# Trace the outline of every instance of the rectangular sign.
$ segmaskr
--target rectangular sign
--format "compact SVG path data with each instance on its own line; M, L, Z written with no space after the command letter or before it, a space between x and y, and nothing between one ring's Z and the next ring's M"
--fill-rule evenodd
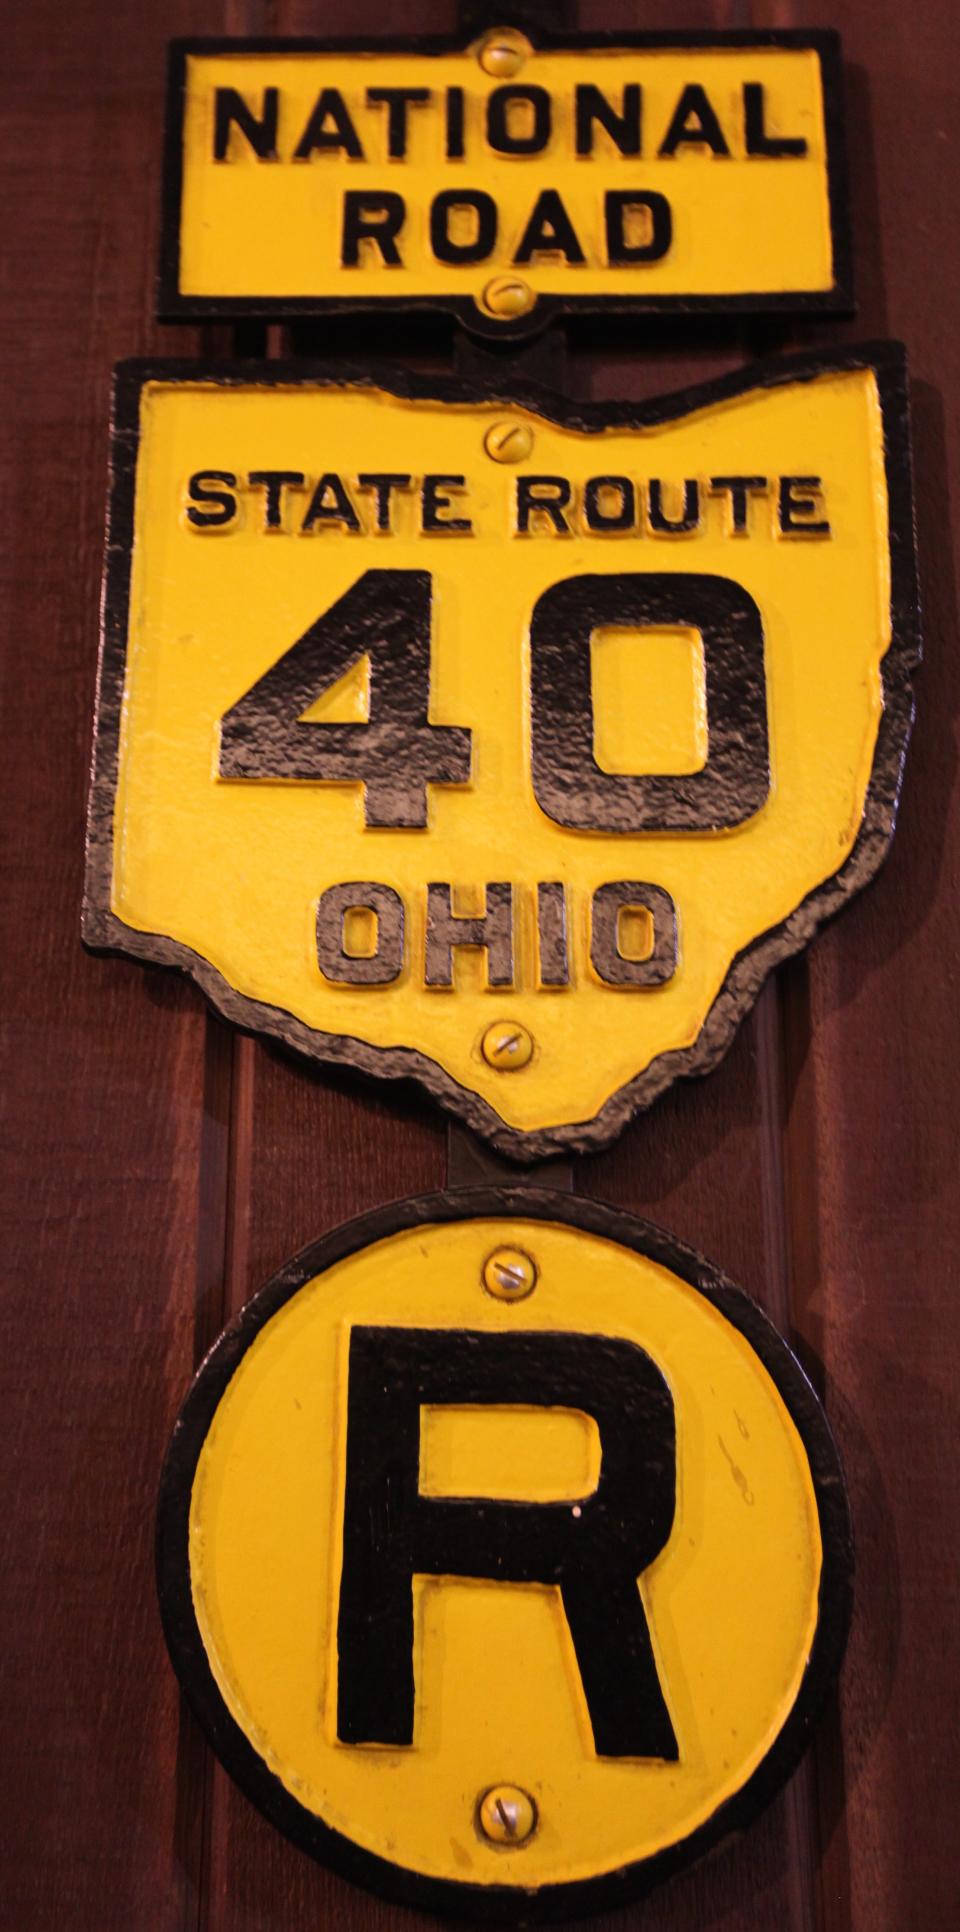
M610 44L586 37L530 39L506 28L473 41L195 40L172 45L160 306L163 316L292 316L353 309L442 307L478 332L510 334L540 326L557 314L605 309L657 311L850 309L851 282L837 36L831 32L623 34Z

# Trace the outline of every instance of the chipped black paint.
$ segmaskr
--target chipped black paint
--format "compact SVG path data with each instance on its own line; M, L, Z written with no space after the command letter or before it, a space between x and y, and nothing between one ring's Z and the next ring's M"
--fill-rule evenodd
M628 987L664 985L675 974L678 958L678 928L676 907L671 895L665 889L646 882L622 881L609 883L598 888L592 900L590 951L591 963L599 978L607 985ZM649 915L653 930L653 942L648 958L636 959L623 952L620 943L620 919L623 911L642 907Z
M540 983L545 987L566 987L570 981L568 922L565 885L558 881L548 881L537 884L537 938Z
M431 882L427 888L427 902L424 979L427 987L448 989L454 986L454 951L464 947L482 950L485 955L487 982L490 987L511 987L514 981L514 934L513 889L508 882L488 882L485 887L486 908L483 914L470 916L453 911L453 886L443 882Z
M763 626L756 602L740 584L715 574L655 572L576 575L553 584L538 600L531 619L531 746L533 786L540 808L555 822L567 828L622 833L729 829L743 823L767 802L770 780ZM680 775L630 775L605 772L595 757L590 638L603 625L635 628L690 627L702 637L709 751L702 770Z
M316 926L317 959L321 972L333 983L370 986L392 984L403 970L405 913L402 898L394 889L375 882L363 881L331 886L322 893L318 902ZM344 927L347 914L363 909L373 914L375 923L375 950L368 956L348 952L345 944Z
M364 783L366 825L420 829L427 826L427 785L467 784L471 768L471 731L429 723L432 578L425 570L368 569L227 712L221 722L219 768L221 778L238 780L277 779ZM304 721L302 715L316 698L365 657L369 664L369 722L344 723Z

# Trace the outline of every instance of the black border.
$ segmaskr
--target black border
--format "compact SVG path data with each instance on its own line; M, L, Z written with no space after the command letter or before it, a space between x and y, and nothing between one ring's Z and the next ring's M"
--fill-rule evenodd
M252 1299L207 1355L184 1402L169 1445L160 1485L156 1548L157 1579L165 1637L184 1690L219 1759L251 1801L291 1840L349 1880L405 1905L486 1922L534 1924L606 1911L634 1899L753 1818L785 1781L807 1745L816 1716L842 1662L852 1608L853 1548L847 1495L839 1456L821 1404L795 1357L758 1305L698 1254L652 1224L594 1202L544 1190L515 1187L457 1189L396 1202L355 1219L302 1250ZM401 1231L456 1221L522 1218L576 1228L619 1244L668 1268L707 1299L747 1340L776 1384L803 1442L813 1476L823 1548L817 1629L796 1701L769 1751L744 1786L686 1839L648 1859L595 1878L538 1888L490 1887L429 1878L365 1851L300 1805L263 1761L228 1710L214 1680L196 1618L189 1574L189 1508L194 1475L206 1436L228 1383L265 1324L305 1283L361 1249Z
M707 1073L720 1061L772 968L804 947L820 925L872 878L886 855L894 830L905 755L914 713L911 675L921 656L905 351L898 343L875 342L844 349L824 348L804 355L768 359L699 385L643 403L576 403L505 371L480 381L413 373L371 364L361 369L308 362L131 361L119 364L115 377L111 484L92 779L89 806L82 938L91 949L110 950L188 971L225 1019L273 1037L316 1060L349 1065L382 1078L415 1078L442 1105L516 1161L534 1161L563 1150L592 1151L605 1145L677 1078ZM662 1053L607 1101L590 1120L530 1131L511 1128L485 1099L459 1084L425 1053L411 1048L378 1048L345 1035L320 1034L282 1009L249 999L234 990L206 960L176 940L133 930L113 915L110 908L113 824L132 556L140 391L150 381L276 386L357 386L381 388L402 399L520 404L565 427L594 433L608 427L639 428L668 422L758 388L813 380L827 373L869 368L876 374L882 411L889 510L892 638L882 665L883 713L861 824L853 850L838 871L805 898L784 923L768 930L737 956L693 1046Z
M523 29L536 50L551 51L765 48L816 52L820 61L825 129L827 184L834 273L833 288L824 290L712 296L690 295L541 296L531 314L504 322L484 315L471 296L376 296L360 293L344 297L190 296L180 291L180 217L182 178L182 136L187 60L191 54L299 54L416 55L429 59L466 51L474 40L461 35L388 38L261 37L230 39L211 37L173 39L169 45L157 310L160 321L254 318L273 320L365 313L441 312L454 316L470 333L506 342L536 333L558 318L592 314L736 315L769 313L850 315L854 308L853 259L844 122L841 41L836 30L768 30L560 33L528 24Z

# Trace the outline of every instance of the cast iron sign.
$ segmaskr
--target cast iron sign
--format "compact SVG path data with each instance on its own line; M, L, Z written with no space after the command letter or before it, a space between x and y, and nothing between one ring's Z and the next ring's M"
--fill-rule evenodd
M447 309L474 330L503 334L540 326L560 313L609 310L849 309L851 290L836 37L828 32L637 34L565 37L505 29L472 41L185 41L172 48L160 306L166 316L315 314L360 307Z
M485 388L449 379L289 365L128 364L117 387L110 553L85 920L87 941L188 969L225 1015L323 1059L420 1080L439 1101L519 1159L602 1144L678 1075L705 1071L721 1054L771 966L792 952L877 869L893 828L917 647L904 373L897 347L876 345L766 363L647 405L569 403L506 378Z
M536 1921L612 1908L746 1821L792 1768L842 1653L850 1607L850 1531L839 1463L821 1408L794 1358L754 1303L661 1230L572 1197L519 1189L432 1196L378 1211L308 1249L254 1299L208 1357L177 1422L162 1485L157 1552L167 1640L186 1689L223 1762L279 1828L348 1876L406 1902L481 1919Z

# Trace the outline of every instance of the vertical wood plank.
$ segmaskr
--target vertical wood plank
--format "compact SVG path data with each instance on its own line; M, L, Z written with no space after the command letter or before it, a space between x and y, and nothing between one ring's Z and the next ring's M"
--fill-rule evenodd
M859 1568L853 1633L840 1693L844 1777L822 1775L825 1926L908 1931L954 1920L960 1900L953 1835L956 1787L955 1688L960 1670L957 1568L950 1558L960 1524L960 1484L949 1444L956 1440L960 1331L956 1293L960 1207L954 1097L958 1044L953 962L958 952L958 812L954 720L958 704L955 524L951 530L949 480L959 457L955 401L960 364L953 316L960 288L949 182L957 180L956 122L960 17L948 0L925 0L922 9L846 0L834 10L850 67L851 169L861 315L846 334L899 334L907 342L912 370L918 517L927 658L917 681L918 715L896 841L884 874L790 973L787 1000L787 1161L794 1324L823 1370L828 1407L844 1453L854 1506ZM790 10L797 23L811 22L816 10L804 0Z
M0 1650L4 1745L0 1760L5 1847L2 1916L9 1927L186 1927L196 1922L190 1822L177 1803L178 1695L165 1658L152 1579L152 1524L157 1477L169 1424L193 1365L195 1315L219 1277L215 1206L200 1178L224 1159L213 1068L205 1064L206 1017L196 994L165 975L83 955L78 941L85 802L96 661L111 366L115 358L162 344L152 318L165 38L188 27L192 9L173 0L160 17L126 0L61 8L40 0L5 20L4 57L11 88L0 144L7 183L0 346L7 393L0 432L4 478L2 763L8 791L3 833L4 1262L0 1396L6 1434L0 1524L4 1638Z

